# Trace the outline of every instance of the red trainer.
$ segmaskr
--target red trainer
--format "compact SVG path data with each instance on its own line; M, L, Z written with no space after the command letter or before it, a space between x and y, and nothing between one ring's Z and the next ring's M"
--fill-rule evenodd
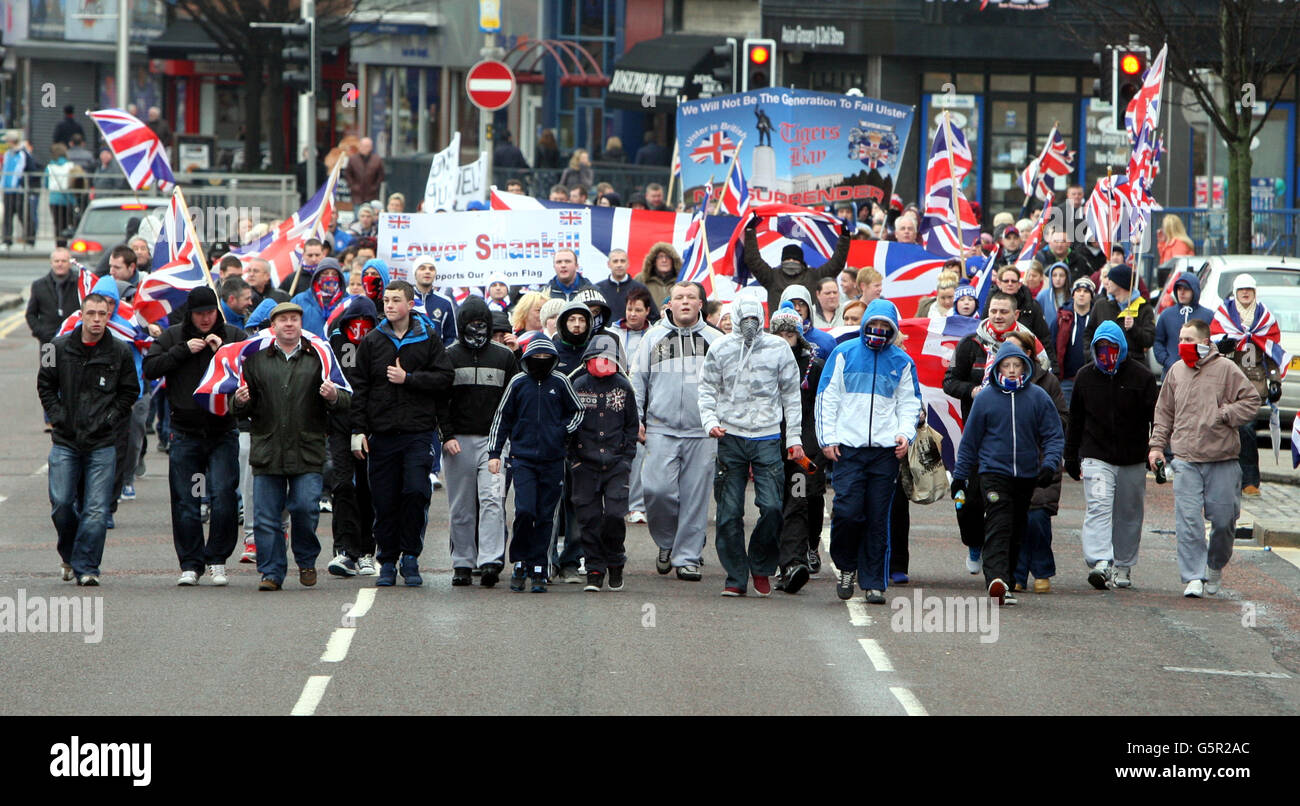
M1004 604L1004 600L1007 590L1006 584L1000 578L992 581L989 586L988 593L990 597L998 599L999 605Z
M246 541L244 545L244 549L239 562L242 563L256 563L256 547L254 542L250 541Z
M744 595L744 591L737 587L725 587L721 595L725 597L739 597Z
M772 590L769 577L753 575L753 587L757 595L761 597L765 597L770 596Z

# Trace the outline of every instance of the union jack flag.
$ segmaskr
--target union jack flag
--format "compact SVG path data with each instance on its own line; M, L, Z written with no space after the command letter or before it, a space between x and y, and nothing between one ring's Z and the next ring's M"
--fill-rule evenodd
M560 213L559 217L561 224L577 225L582 223L582 213L579 211L565 211Z
M943 436L941 451L946 467L954 467L963 427L960 401L945 394L942 387L945 374L952 360L957 344L976 329L980 323L977 318L954 315L940 319L904 319L900 321L900 331L905 335L904 348L915 364L920 393L929 426Z
M945 116L935 135L927 167L924 213L920 228L920 235L927 249L932 253L947 256L960 256L964 247L972 245L979 236L979 220L960 190L961 183L973 165L970 149L960 129L953 127Z
M338 159L327 179L306 204L291 217L283 221L276 229L259 239L232 251L246 267L253 258L262 258L270 264L273 276L273 283L277 286L300 269L305 241L311 238L324 238L333 221L336 209L335 191L344 160Z
M1047 211L1052 208L1053 195L1049 193L1045 198L1044 211L1029 234L1016 260L1017 264L1023 271L1027 269L1027 261L1031 261L1036 253L1042 246L1042 238L1043 228L1048 218ZM1026 264L1021 266L1022 261ZM998 248L1000 249L1000 242Z
M198 246L181 189L175 187L153 253L153 264L161 267L150 273L141 283L137 292L137 310L144 321L155 322L178 310L185 304L192 289L208 283Z
M1000 241L989 256L984 265L972 278L972 284L976 293L977 313L984 311L995 284L996 275L1002 253L1002 247ZM1038 228L1041 233L1041 222Z
M1133 146L1136 147L1143 131L1148 128L1154 131L1158 127L1166 57L1168 46L1166 42L1144 75L1143 86L1133 97L1125 112L1125 125Z
M872 240L868 241L854 241L851 246L849 258L846 265L855 266L872 266L880 272L883 278L882 296L888 299L898 307L901 315L913 315L920 300L934 292L944 261L916 244Z
M122 168L132 188L136 190L144 190L156 183L160 190L165 190L176 183L168 162L166 147L150 129L137 118L120 109L104 109L88 113L105 138L106 143Z
M1068 150L1068 145L1059 132L1059 127L1054 125L1044 145L1042 153L1032 161L1021 174L1020 181L1022 189L1026 196L1037 196L1046 201L1050 208L1050 198L1055 191L1054 178L1067 176L1073 172L1076 153Z
M225 416L230 410L230 396L238 389L242 382L242 365L252 354L271 347L275 341L274 334L266 333L251 339L222 345L215 353L193 396L201 408L217 416ZM314 351L322 364L321 381L332 381L336 386L351 393L352 389L341 369L328 342L304 331L302 335L304 346Z
M74 259L71 261L73 268L78 271L78 294L79 300L83 300L93 289L97 282L100 278L91 270Z
M95 281L90 290L82 293L82 284L79 277L79 295L83 301L86 295L100 289L101 284L108 283L113 291L102 295L117 300L117 305L111 314L107 326L108 331L117 339L137 350L142 355L147 352L153 341L153 337L137 323L134 307L116 297L116 282L110 275L100 278L96 277L89 270L83 270L83 274L89 274ZM56 335L64 335L71 332L81 321L81 311L77 310L65 319Z
M1255 318L1252 326L1248 331L1243 327L1235 299L1229 296L1219 306L1210 325L1211 339L1216 344L1226 337L1238 341L1236 351L1245 351L1251 342L1266 356L1277 364L1282 378L1286 376L1291 359L1290 355L1281 345L1281 331L1278 321L1262 302L1257 301Z
M1132 204L1127 179L1121 176L1099 177L1086 205L1086 218L1089 229L1097 240L1103 255L1109 255L1113 244L1122 237L1132 210Z
M735 143L721 131L717 131L691 151L690 157L692 161L698 164L711 159L713 164L721 165L729 158L734 157L737 152Z
M733 160L734 165L726 184L723 188L718 213L746 217L751 201L747 182L737 155Z
M672 155L671 168L671 175L676 178L677 182L681 183L681 174L682 166L679 153L679 142L675 137Z

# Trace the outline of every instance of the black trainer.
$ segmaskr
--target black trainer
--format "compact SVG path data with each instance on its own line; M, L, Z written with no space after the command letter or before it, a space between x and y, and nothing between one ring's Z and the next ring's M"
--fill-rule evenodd
M807 558L809 569L812 574L817 574L821 571L822 563L818 550L814 548L808 551Z
M499 580L500 574L503 569L502 565L495 563L484 564L481 575L480 584L484 587L494 587Z
M612 566L607 568L608 586L611 591L618 591L622 590L624 585L623 578L623 566Z
M586 574L586 584L583 591L592 592L599 592L604 582L604 574L598 571L593 571Z
M530 592L535 593L547 593L547 578L545 570L542 566L535 566L531 575L531 587Z
M783 585L781 589L788 594L795 594L809 581L810 575L808 567L800 563L796 563L789 567L783 575L782 579Z
M458 587L471 585L472 581L471 569L467 568L453 568L452 586Z
M513 570L510 585L510 590L516 592L523 592L527 576L526 572L522 563L516 563Z
M670 558L671 554L671 549L659 549L656 564L656 569L659 574L664 575L668 574L672 569Z
M836 589L837 596L842 600L848 600L853 597L856 575L856 571L840 571L839 578Z

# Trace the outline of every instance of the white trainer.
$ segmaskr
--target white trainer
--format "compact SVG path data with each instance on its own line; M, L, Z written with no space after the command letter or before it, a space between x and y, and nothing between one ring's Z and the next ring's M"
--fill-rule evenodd
M1187 584L1183 595L1186 598L1202 598L1204 591L1204 586L1202 580L1193 580Z
M194 586L198 585L198 577L197 572L190 570L186 570L181 573L177 583L178 586Z
M1204 593L1207 595L1217 595L1220 589L1222 574L1222 569L1212 569L1207 567L1206 572L1206 578L1204 586Z
M1131 567L1117 566L1114 568L1113 581L1115 588L1130 588L1132 584L1131 579Z
M226 569L224 564L207 565L207 572L211 579L212 586L224 586L228 585L228 579L226 575Z
M357 575L362 576L377 576L378 572L376 568L374 555L368 554L358 559L357 564L358 568Z

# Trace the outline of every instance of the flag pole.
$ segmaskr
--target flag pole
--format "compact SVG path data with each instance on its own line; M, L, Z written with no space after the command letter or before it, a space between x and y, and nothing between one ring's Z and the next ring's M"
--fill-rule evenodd
M742 135L736 145L736 149L733 155L733 158L724 178L722 189L724 195L729 184L730 179L734 172L740 155L740 151L746 136ZM707 208L705 215L709 215Z
M313 230L307 237L320 237L328 226L324 221L323 210ZM330 175L326 180L327 185L333 181L336 190L337 182L337 176L344 161L341 155L333 167ZM288 293L291 298L295 295L297 284L302 274L301 265L294 272L294 276ZM322 207L326 204L326 200L322 198Z
M677 183L677 173L672 170L672 164L677 162L679 158L678 155L679 141L675 137L673 154L670 158L670 181L665 199L670 203L672 198L675 187Z
M955 222L956 238L959 245L965 246L963 242L959 207L957 196L958 186L953 155L953 148L950 119L950 113L945 109L943 119L947 156L950 171L951 191L951 204Z
M218 298L218 312L224 323L225 317L220 305L220 294L212 279L205 254L200 240L196 235L193 221L179 184L174 188L174 194L178 201L181 215L187 226L187 237L193 241L197 254L203 276L209 286Z
M1037 183L1042 174L1042 169L1043 159L1046 155L1054 139L1054 135L1057 131L1059 127L1059 119L1054 124L1053 128L1049 134L1037 163L1037 168L1029 190L1026 194L1025 202L1022 206L1019 217L1022 219L1026 217L1028 213L1029 207L1033 198Z

